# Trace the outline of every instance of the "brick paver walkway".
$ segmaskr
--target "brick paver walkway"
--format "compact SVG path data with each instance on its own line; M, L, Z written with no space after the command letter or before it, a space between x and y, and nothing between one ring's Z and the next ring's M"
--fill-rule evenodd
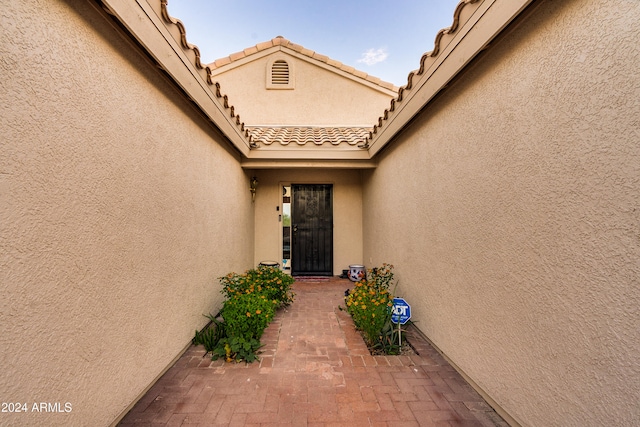
M120 426L174 426L185 425L220 426L508 426L491 408L429 344L414 334L408 338L420 355L404 356L370 356L362 338L355 330L349 315L337 308L344 305L344 291L352 285L348 280L333 279L323 282L295 282L296 300L290 307L279 312L262 337L263 349L260 362L249 364L231 364L203 358L203 347L191 347L159 380L122 420Z

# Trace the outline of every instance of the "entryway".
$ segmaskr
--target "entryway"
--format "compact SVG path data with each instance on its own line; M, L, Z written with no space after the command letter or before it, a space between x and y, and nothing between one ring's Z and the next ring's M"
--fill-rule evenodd
M290 223L283 221L283 260L290 256L290 267L292 276L333 276L333 184L292 184L287 190L285 186L283 205L290 201L291 218ZM283 208L285 215L287 209Z
M160 378L123 419L119 426L228 425L256 425L303 426L318 425L353 426L394 425L411 426L426 425L490 427L508 427L507 423L478 395L432 346L418 335L410 339L420 355L408 356L371 356L348 314L338 308L344 305L344 290L353 284L345 279L332 278L326 282L294 282L295 302L285 310L280 310L261 338L263 345L259 363L225 363L224 358L216 361L204 356L203 346L191 346L179 360Z

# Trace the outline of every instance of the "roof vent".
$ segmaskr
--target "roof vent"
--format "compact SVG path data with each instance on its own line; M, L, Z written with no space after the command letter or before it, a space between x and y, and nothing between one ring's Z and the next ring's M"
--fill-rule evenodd
M289 67L286 61L282 60L277 60L272 64L271 75L271 80L273 85L288 85L289 81Z
M290 63L283 59L275 59L268 63L267 76L267 89L294 89L292 74L292 68Z

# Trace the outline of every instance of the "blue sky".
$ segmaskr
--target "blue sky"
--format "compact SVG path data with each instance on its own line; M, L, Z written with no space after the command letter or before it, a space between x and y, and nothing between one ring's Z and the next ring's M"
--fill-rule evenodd
M281 0L168 0L169 14L185 23L188 41L200 49L203 63L208 63L280 35L295 43L399 86L406 84L407 73L418 68L420 59L424 53L432 50L435 37L439 30L451 25L458 0Z

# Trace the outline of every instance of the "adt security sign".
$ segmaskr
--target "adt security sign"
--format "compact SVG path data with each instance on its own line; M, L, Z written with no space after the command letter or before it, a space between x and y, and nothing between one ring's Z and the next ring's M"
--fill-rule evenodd
M392 322L398 324L398 323L403 325L407 323L411 316L411 309L409 304L402 298L394 298L393 300L392 313L391 318Z

